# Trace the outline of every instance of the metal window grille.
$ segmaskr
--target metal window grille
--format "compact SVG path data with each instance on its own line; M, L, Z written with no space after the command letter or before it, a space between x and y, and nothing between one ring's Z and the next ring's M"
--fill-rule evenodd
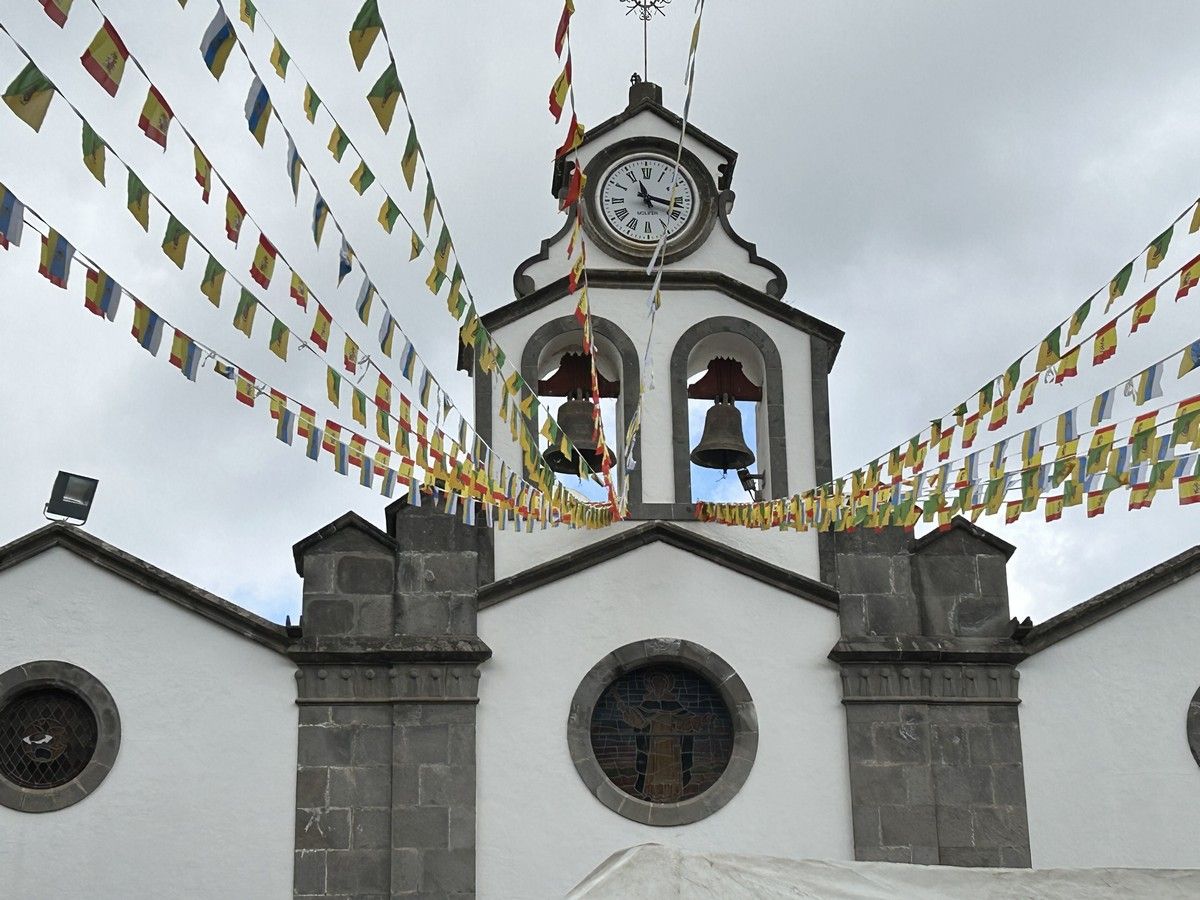
M97 746L97 725L95 717L86 702L74 693L57 688L38 688L18 694L0 710L0 776L22 788L47 789L64 785L78 776L91 760Z

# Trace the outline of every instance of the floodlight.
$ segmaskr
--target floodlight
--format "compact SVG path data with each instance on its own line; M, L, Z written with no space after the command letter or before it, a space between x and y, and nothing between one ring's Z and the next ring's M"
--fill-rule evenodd
M86 522L98 484L98 479L60 471L56 478L50 499L44 508L44 514L48 519L82 525Z

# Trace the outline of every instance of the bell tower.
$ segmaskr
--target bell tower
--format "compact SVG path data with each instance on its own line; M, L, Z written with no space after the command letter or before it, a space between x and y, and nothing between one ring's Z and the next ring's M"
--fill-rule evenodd
M735 151L689 122L680 148L681 118L663 105L661 87L633 76L627 108L587 132L575 153L554 162L550 193L560 201L583 174L583 185L561 231L543 240L538 251L515 268L513 301L481 317L568 434L578 420L579 445L592 463L600 460L584 435L590 435L590 380L575 308L568 251L577 210L582 212L593 341L615 479L627 479L628 521L670 520L782 567L833 583L833 550L825 535L750 531L694 522L694 500L702 499L692 473L727 469L724 496L736 500L754 499L738 484L752 486L762 499L784 498L832 477L827 382L843 333L787 302L785 272L733 229ZM500 579L612 533L560 527L528 534L496 533L496 576ZM520 451L497 413L497 383L475 371L476 428L504 458L520 459ZM651 324L649 263L662 236L666 234L660 305ZM642 392L642 425L625 467L624 435ZM550 449L547 460L569 487L577 484L573 462ZM695 435L698 418L706 421L703 436Z

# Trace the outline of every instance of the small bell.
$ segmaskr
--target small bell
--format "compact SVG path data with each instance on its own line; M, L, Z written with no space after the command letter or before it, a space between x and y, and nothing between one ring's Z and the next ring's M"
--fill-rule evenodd
M755 455L745 443L740 410L731 402L723 402L719 398L707 413L703 432L699 442L690 454L691 462L698 466L725 471L746 468L755 461Z
M593 436L592 403L584 398L569 399L560 406L556 417L561 430L576 451L568 457L558 445L549 446L543 454L544 460L553 471L562 474L578 474L580 456L593 471L601 471L602 459Z

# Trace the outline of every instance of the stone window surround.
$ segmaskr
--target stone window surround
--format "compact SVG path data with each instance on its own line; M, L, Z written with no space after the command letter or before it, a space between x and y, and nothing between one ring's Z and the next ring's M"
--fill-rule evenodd
M91 759L77 777L61 786L45 789L34 789L18 786L0 777L0 805L19 811L34 813L57 811L79 802L94 792L111 770L118 752L121 736L120 717L114 700L102 683L87 671L69 663L51 660L41 660L23 664L0 674L0 709L16 695L32 689L51 687L71 692L85 701L95 717L97 725L97 744Z
M1200 765L1200 689L1198 689L1190 702L1187 717L1187 734L1191 751L1198 765Z
M754 703L746 686L733 669L718 655L698 644L678 638L652 638L628 644L606 655L584 677L573 698L567 728L568 747L576 769L587 788L602 804L627 819L651 826L677 826L697 822L718 811L734 797L745 782L753 765L758 745L758 722ZM617 788L605 775L593 753L591 742L591 721L594 708L604 690L617 678L630 671L650 664L674 664L690 669L711 681L729 710L734 726L733 750L728 766L715 783L701 794L678 803L655 803L638 799Z

